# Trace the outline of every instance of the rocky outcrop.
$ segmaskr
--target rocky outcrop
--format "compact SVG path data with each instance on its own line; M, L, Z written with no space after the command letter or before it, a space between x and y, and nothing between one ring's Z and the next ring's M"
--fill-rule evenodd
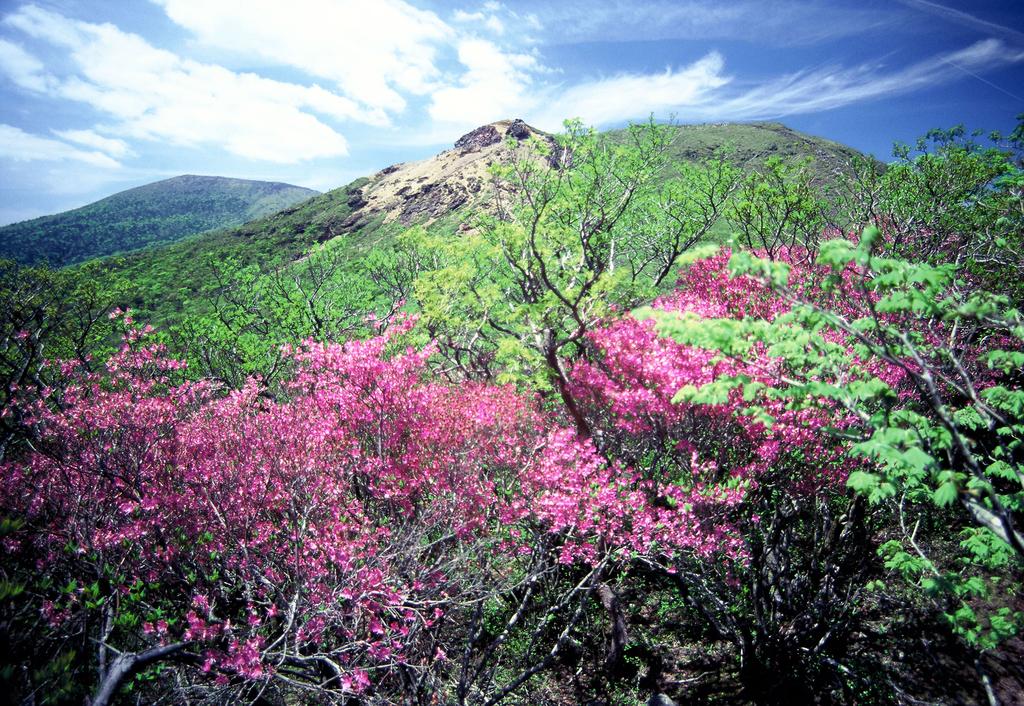
M465 153L479 150L490 145L500 142L502 138L497 129L494 125L490 124L480 127L462 136L455 142L454 147L461 150Z
M477 128L459 138L453 148L423 161L396 164L378 171L366 184L349 196L348 205L352 211L343 225L351 229L366 223L380 220L385 223L397 222L403 225L427 223L440 218L471 202L485 209L489 206L490 166L514 158L514 150L509 149L509 138L521 143L531 137L552 140L550 136L533 128L521 119L497 121Z
M496 123L484 125L462 136L455 142L454 147L461 150L463 154L480 150L500 142L504 139L510 137L520 142L538 133L522 119L516 119L509 121L500 121ZM503 132L499 129L504 127Z
M413 198L409 198L405 203L399 216L399 220L404 224L409 225L442 217L466 203L470 197L469 191L463 184L449 182L436 185L427 183Z
M521 119L514 119L509 125L505 133L507 135L519 141L527 139L533 132L532 128Z
M347 201L347 205L353 210L357 210L366 205L366 201L363 196L361 190L352 194Z

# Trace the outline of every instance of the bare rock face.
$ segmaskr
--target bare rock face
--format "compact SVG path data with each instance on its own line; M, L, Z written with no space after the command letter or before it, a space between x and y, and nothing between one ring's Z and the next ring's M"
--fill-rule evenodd
M462 149L464 153L478 150L501 141L501 137L495 126L489 124L480 127L460 137L454 144L455 148Z
M360 190L353 193L347 201L347 205L353 210L357 210L365 206L367 202L364 198L361 190Z
M462 136L455 142L454 147L461 150L464 154L480 150L488 146L501 142L504 138L511 137L518 141L523 141L530 137L533 132L532 128L521 119L515 119L511 121L501 121L497 123L484 125ZM498 130L501 126L505 128L503 133Z
M405 225L411 225L415 223L442 217L466 203L470 197L470 193L464 185L456 181L452 181L437 184L431 183L425 184L419 192L407 198L402 206L398 220Z
M508 127L505 134L519 141L527 139L531 134L531 128L521 119L514 119Z
M553 138L533 128L520 119L505 119L478 127L459 138L453 148L422 161L397 164L381 170L354 194L350 195L349 206L353 210L347 221L348 225L367 223L379 219L383 222L410 225L427 223L442 218L471 202L484 209L492 205L488 196L491 165L519 157L511 141L523 142L532 137L549 140L554 148Z

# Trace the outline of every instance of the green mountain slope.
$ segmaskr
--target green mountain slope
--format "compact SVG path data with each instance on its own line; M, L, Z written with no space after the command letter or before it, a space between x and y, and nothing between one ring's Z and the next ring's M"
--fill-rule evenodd
M680 126L676 128L677 136L671 148L672 152L681 159L692 161L709 157L718 149L723 147L728 151L730 160L740 165L752 165L769 157L776 156L788 161L812 158L811 167L819 180L825 182L834 180L837 176L847 170L850 160L862 155L854 149L836 142L796 131L780 123L762 122L758 123L723 123Z
M237 225L275 212L316 195L316 191L288 184L217 177L185 175L127 190L74 210L0 227L0 256L24 263L48 262L53 266L64 266L93 258L176 241L185 236L217 228Z
M210 263L231 263L240 268L255 266L265 273L302 258L313 245L330 241L351 261L357 261L378 244L386 243L406 227L421 224L435 231L453 233L468 227L471 213L489 204L488 166L510 156L504 139L510 135L520 140L529 135L547 136L519 121L504 120L476 129L459 140L455 147L423 161L393 165L374 174L242 226L208 232L167 245L130 254L111 268L130 282L133 298L129 303L145 320L163 324L196 307L197 296L218 286L210 280ZM675 160L692 162L711 157L720 149L727 149L730 161L748 169L772 155L791 162L810 157L816 180L831 182L858 152L840 144L794 131L778 123L680 125L670 150ZM606 136L616 140L623 131L610 131Z
M299 258L315 245L354 231L368 234L380 225L380 220L373 224L351 219L355 210L351 204L359 204L359 189L368 182L364 177L344 187L321 194L240 226L209 231L158 247L149 248L106 260L105 265L110 275L128 281L132 299L125 301L146 320L155 323L165 323L176 319L179 313L193 308L200 293L218 285L211 280L211 264L233 263L238 267L255 265L265 272L283 266Z

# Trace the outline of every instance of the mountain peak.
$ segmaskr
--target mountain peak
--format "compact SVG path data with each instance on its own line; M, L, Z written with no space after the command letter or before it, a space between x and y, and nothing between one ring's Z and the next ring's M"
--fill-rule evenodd
M553 140L550 135L531 126L520 118L500 120L483 125L465 134L456 141L453 148L418 162L396 164L379 171L354 193L347 203L354 210L344 225L347 230L379 218L386 223L397 221L402 224L427 223L446 216L465 204L482 200L486 192L486 184L490 179L490 167L495 163L509 160L514 156L506 144L509 138L521 142L531 137Z
M499 143L509 137L522 141L533 135L542 135L541 131L534 128L519 118L502 120L480 126L459 138L453 146L466 152L479 150L490 145Z

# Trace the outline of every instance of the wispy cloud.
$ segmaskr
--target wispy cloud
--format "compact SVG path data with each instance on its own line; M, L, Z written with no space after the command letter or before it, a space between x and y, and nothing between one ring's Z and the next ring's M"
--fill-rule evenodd
M941 18L995 37L999 37L1019 45L1024 43L1024 32L993 22L986 20L975 15L928 0L898 0L901 4Z
M104 168L116 168L120 166L118 162L103 152L82 150L64 142L31 134L11 125L0 124L0 157L20 162L35 161L77 161Z
M478 27L497 35L503 35L506 31L506 20L510 18L517 22L520 18L517 14L496 3L489 3L488 6L474 12L470 12L460 9L454 11L452 18L455 22L464 25ZM528 29L536 28L527 22ZM502 14L506 15L506 19L502 19Z
M55 82L54 78L46 73L42 62L19 45L0 38L0 70L12 80L16 85L29 90L43 92L52 89Z
M608 125L634 118L642 118L653 113L656 117L665 118L670 113L678 112L681 106L710 106L719 99L720 89L730 83L730 78L724 75L725 61L719 53L713 51L690 65L653 74L623 74L564 87L548 87L541 106L534 111L537 123L548 129L557 129L562 119L568 116L579 117L591 124Z
M760 44L777 46L804 45L858 35L884 27L897 21L897 15L886 8L864 8L845 6L832 2L793 0L655 0L639 3L616 0L564 0L558 3L536 2L536 14L546 30L544 37L547 42L557 43L612 41L691 40L709 41L724 40L754 41Z
M114 158L118 159L133 155L132 151L126 142L119 139L102 136L91 130L71 129L69 130L54 130L53 133L66 141L95 149Z
M534 112L536 120L549 126L560 114L568 113L599 125L607 125L645 117L652 112L661 119L672 114L683 120L756 120L819 112L930 88L963 78L964 72L975 74L1024 61L1024 50L1013 49L998 39L987 39L958 50L936 55L902 68L891 69L877 64L862 64L850 67L835 66L791 73L761 82L753 88L743 88L724 74L725 66L722 56L713 53L682 69L655 74L629 74L578 84L550 96L546 108Z
M817 112L908 93L949 83L963 77L963 71L981 72L1024 61L1024 51L1009 48L998 39L981 40L963 49L933 56L900 69L889 70L879 65L864 64L849 68L834 67L790 74L765 82L757 87L712 105L695 106L691 112L686 106L680 106L679 115L712 119L762 119Z

